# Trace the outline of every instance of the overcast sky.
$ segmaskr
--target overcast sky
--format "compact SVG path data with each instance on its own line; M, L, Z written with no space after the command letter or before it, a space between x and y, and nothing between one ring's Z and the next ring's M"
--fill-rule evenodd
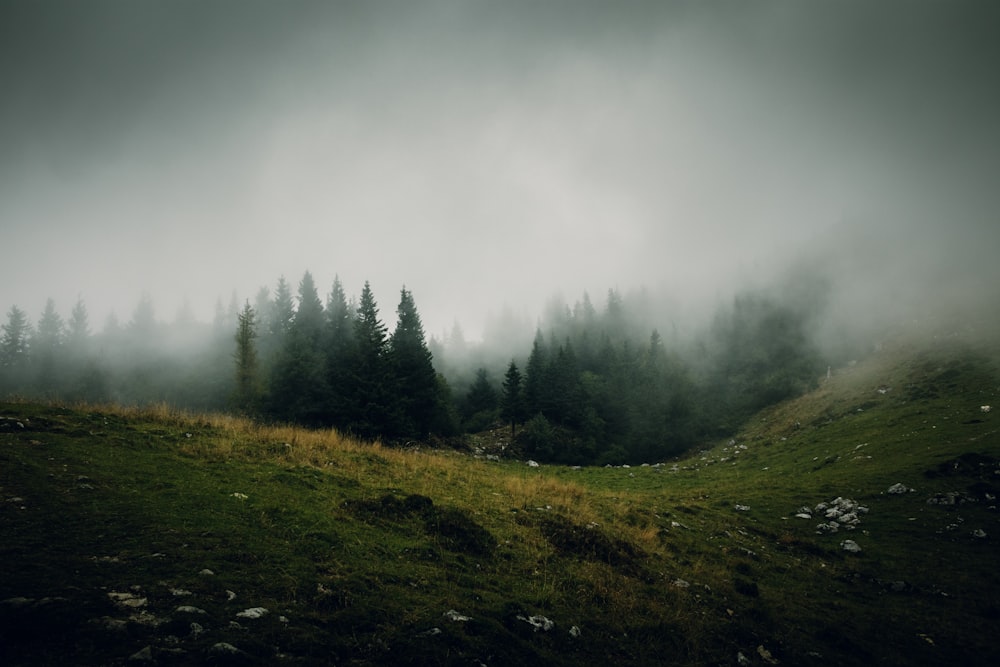
M472 338L504 304L532 318L555 291L574 301L586 290L599 305L609 287L668 289L687 302L708 302L801 258L839 246L852 228L872 233L860 242L870 263L886 266L894 290L948 282L958 290L996 289L1000 246L1000 2L630 2L544 1L268 2L249 0L0 1L0 307L21 306L35 322L49 296L65 317L80 295L97 331L111 308L126 322L144 290L151 296L159 318L171 321L186 300L200 319L210 320L217 299L248 298L283 274L294 287L308 268L324 297L337 273L350 296L369 279L385 319L393 323L400 286L412 290L428 334L439 335L457 319Z

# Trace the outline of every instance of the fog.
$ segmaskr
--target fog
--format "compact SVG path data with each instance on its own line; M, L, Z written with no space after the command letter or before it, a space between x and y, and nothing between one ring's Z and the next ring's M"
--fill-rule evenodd
M701 321L738 289L777 282L804 266L821 269L833 282L829 320L865 328L875 319L998 310L1000 129L1000 10L995 3L434 2L36 2L9 0L0 5L0 218L0 308L19 305L34 321L50 296L64 315L82 297L97 329L111 310L125 322L145 292L162 320L172 320L184 306L208 322L218 300L249 299L283 275L293 286L308 269L324 293L337 275L351 295L368 279L387 321L403 284L413 293L428 335L443 336L457 322L472 341L505 310L533 325L555 293L572 303L585 292L599 305L608 289L649 290L677 316Z

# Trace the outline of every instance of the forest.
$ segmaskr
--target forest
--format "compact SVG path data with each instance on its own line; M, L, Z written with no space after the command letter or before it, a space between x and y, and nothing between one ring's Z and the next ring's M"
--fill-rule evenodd
M240 306L234 295L227 308L219 301L213 323L201 323L182 311L171 324L157 320L152 299L144 294L126 324L112 315L96 334L82 299L64 319L50 298L35 323L19 306L11 306L0 337L0 395L93 403L146 404L162 402L193 411L233 411L266 422L336 429L362 438L396 444L419 443L464 446L466 433L501 432L511 453L540 461L584 465L654 462L680 454L706 438L725 436L757 409L812 388L829 363L811 335L822 299L794 297L773 289L746 290L719 306L708 324L692 334L663 333L654 325L643 292L627 295L609 288L605 302L597 307L586 293L571 306L555 299L533 332L487 331L483 338L495 344L466 343L459 332L447 339L427 338L412 292L401 288L393 327L387 324L367 281L358 297L349 299L338 277L323 300L309 270L294 289L284 277Z

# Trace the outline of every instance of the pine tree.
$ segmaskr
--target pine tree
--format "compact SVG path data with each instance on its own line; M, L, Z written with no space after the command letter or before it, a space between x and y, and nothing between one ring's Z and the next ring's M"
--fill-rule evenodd
M326 402L327 417L331 426L344 427L348 425L347 402L348 382L348 370L352 353L353 331L353 316L339 277L335 277L331 291L328 297L325 311L324 358L326 389L327 393Z
M35 380L38 390L44 394L59 394L61 389L58 385L57 369L62 361L61 357L64 341L64 327L63 320L56 311L54 302L51 298L47 300L45 309L39 319L36 331L31 344L33 352L35 371Z
M387 348L386 327L379 318L377 305L367 280L361 294L354 323L352 355L348 367L347 388L349 419L349 429L363 437L374 438L381 434L390 423L390 416L392 392L387 365Z
M237 331L235 335L236 349L234 355L236 366L236 386L234 398L234 402L238 410L251 415L257 411L261 390L256 344L257 332L256 313L248 301L238 315Z
M0 339L0 371L0 381L2 385L0 389L11 390L23 387L29 356L29 342L31 334L31 325L24 311L14 305L8 312L8 322L2 326L3 335Z
M292 326L298 334L305 337L307 341L318 346L323 329L324 319L323 306L310 271L306 271L299 285L298 296L298 306L292 322Z
M403 286L397 311L397 325L389 341L390 372L392 376L396 401L397 434L406 437L424 437L428 434L440 408L438 383L430 352L427 346L421 321L411 293Z
M514 360L511 360L504 378L500 405L502 418L510 424L512 440L516 437L516 425L524 421L525 415L524 397L522 391L522 376Z
M484 429L495 419L497 409L499 405L499 397L489 378L486 368L479 368L476 372L476 377L465 398L462 408L462 416L466 424L466 429L470 431L476 431Z
M67 324L67 343L71 350L78 354L84 350L90 337L89 318L86 306L81 297L78 299L72 310L70 318Z

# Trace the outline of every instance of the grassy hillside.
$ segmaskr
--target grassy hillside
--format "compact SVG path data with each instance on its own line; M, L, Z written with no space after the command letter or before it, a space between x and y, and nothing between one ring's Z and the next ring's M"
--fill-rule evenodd
M993 665L1000 659L997 499L1000 488L1000 379L994 351L950 339L922 346L895 343L850 368L838 369L813 393L758 414L737 436L682 460L628 468L533 467L518 461L492 461L460 453L391 449L346 440L333 433L261 427L221 416L190 417L164 409L142 411L0 403L0 664L24 664L344 664Z

